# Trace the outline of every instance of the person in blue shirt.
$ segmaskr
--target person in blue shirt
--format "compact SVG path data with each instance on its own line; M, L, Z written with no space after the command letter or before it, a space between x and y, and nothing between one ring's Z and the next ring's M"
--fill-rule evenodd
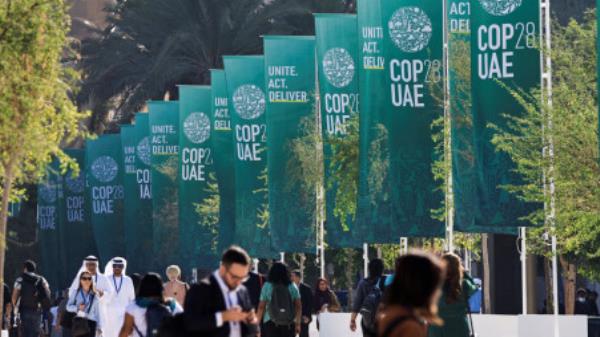
M79 276L79 287L70 295L67 303L66 310L72 313L75 313L77 317L82 317L87 321L89 329L89 335L79 337L93 337L101 334L101 326L99 306L99 298L94 286L92 274L87 271L82 271Z

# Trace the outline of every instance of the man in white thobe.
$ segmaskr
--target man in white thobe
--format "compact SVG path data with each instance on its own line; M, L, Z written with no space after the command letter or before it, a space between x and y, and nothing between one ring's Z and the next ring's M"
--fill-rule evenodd
M104 276L107 278L111 288L110 295L101 304L105 309L105 319L103 322L103 337L118 337L120 331L123 324L126 306L135 300L135 289L131 278L126 275L126 267L127 263L125 259L120 257L115 257L106 265Z

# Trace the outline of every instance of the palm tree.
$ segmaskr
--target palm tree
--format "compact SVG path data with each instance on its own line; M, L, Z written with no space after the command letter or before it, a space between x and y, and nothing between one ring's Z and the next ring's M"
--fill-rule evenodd
M102 130L110 110L118 112L114 122L125 122L130 120L134 112L142 108L147 99L162 99L167 93L172 99L177 97L176 84L205 84L209 82L209 69L222 67L222 55L249 54L260 54L262 50L262 34L312 34L314 30L312 12L345 12L354 10L353 1L345 0L135 0L120 0L107 10L109 26L102 31L96 31L94 37L83 41L81 47L81 64L84 74L84 81L79 96L79 102L89 106L93 112L90 128L97 132Z

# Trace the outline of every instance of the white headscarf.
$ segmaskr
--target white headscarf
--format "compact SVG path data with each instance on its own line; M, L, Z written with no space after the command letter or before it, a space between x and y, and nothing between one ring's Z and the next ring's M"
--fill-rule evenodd
M78 272L69 289L69 296L71 296L76 292L79 287L80 282L79 281L80 274L87 270L86 264L91 262L96 263L97 267L96 273L98 274L100 273L100 269L99 265L98 258L92 255L89 255L83 260L82 265ZM92 281L95 283L96 282L96 278L92 277Z
M114 274L113 267L114 264L123 264L122 276L126 275L127 263L126 259L125 259L121 257L115 257L109 261L105 267L104 274L105 276L109 277L113 275Z

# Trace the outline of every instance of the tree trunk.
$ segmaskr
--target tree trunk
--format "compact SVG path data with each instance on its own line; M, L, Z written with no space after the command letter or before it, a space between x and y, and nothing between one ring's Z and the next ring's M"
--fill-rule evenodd
M13 177L13 172L10 166L5 168L5 173L2 194L2 198L0 206L0 286L4 284L4 269L5 263L6 241L6 233L8 217L8 200L12 189ZM4 306L0 304L0 319L4 319ZM0 303L4 303L4 292L0 290Z
M482 234L482 253L483 275L483 295L484 313L488 314L492 314L493 310L492 296L493 290L492 272L491 268L493 264L493 245L492 238L490 234Z
M577 275L577 267L575 263L572 263L564 257L560 255L560 263L562 268L564 272L564 292L565 310L565 314L569 315L573 315L575 310L575 303Z

